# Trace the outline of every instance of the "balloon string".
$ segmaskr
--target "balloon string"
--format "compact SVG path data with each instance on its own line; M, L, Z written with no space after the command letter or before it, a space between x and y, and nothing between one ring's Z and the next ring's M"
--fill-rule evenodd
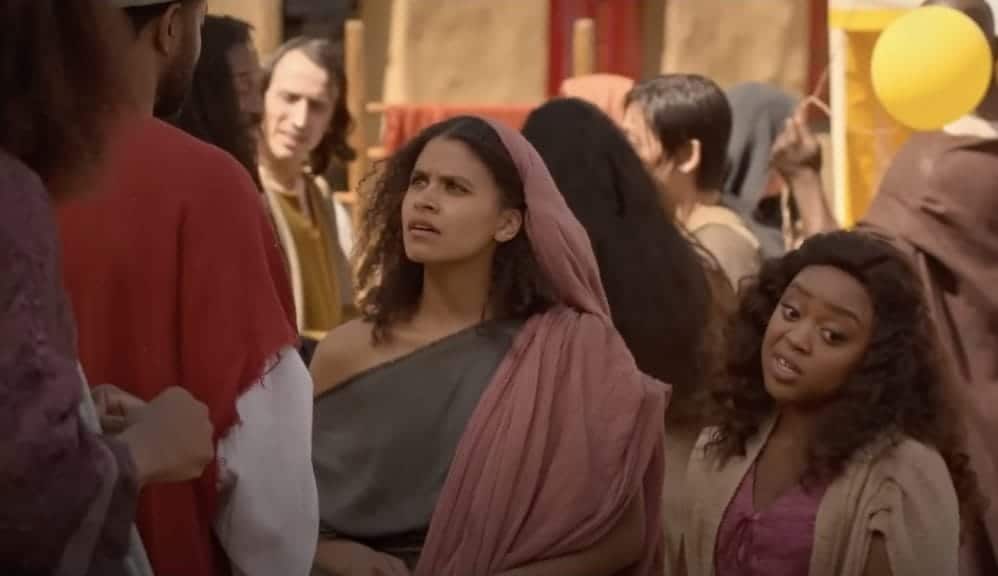
M850 126L846 126L847 135L873 136L874 171L876 174L875 178L879 181L890 157L888 140L897 135L900 130L896 127L869 129L862 129ZM829 83L830 65L826 65L813 89L800 103L797 112L802 117L809 108L813 107L821 111L827 118L831 118L832 112L831 107L820 96L824 91ZM799 234L800 230L795 229L791 208L789 187L785 186L781 189L780 198L780 206L784 244L787 249L796 248L803 239ZM882 112L874 115L873 124L882 124L883 117Z
M829 66L826 64L814 88L808 96L804 98L801 104L802 111L812 106L822 111L826 116L830 118L832 114L830 106L825 102L819 96L825 89L828 83L829 77Z
M814 88L799 104L801 113L811 107L818 109L829 119L832 115L832 111L830 105L823 100L819 95L825 90L829 81L829 66L826 64ZM892 135L898 133L898 128L865 129L861 129L853 127L847 127L847 132L851 134L876 136L879 135Z

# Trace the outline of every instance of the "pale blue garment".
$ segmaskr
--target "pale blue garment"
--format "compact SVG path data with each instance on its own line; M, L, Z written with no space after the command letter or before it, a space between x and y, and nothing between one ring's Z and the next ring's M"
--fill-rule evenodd
M134 525L131 530L129 550L124 562L127 573L131 576L153 576L153 572L140 537ZM80 407L81 420L93 431L101 433L100 424L93 400L85 375L80 369L81 379L83 383L83 392Z

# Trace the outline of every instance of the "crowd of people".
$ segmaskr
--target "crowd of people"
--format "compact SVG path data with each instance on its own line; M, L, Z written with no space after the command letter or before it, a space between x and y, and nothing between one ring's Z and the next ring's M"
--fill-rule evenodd
M0 20L14 23L0 42L0 423L0 573L16 575L172 576L347 575L987 576L998 573L998 461L991 439L998 431L998 267L998 90L993 86L978 110L939 132L914 135L896 157L865 220L852 230L839 230L822 189L820 147L806 120L807 103L763 84L723 88L700 74L667 74L640 81L604 75L573 79L529 115L521 131L481 117L457 116L429 127L371 170L354 205L340 200L344 168L360 151L351 149L342 56L330 40L300 37L288 41L261 64L248 23L207 14L207 0L0 0ZM929 0L964 12L994 39L994 17L985 0Z

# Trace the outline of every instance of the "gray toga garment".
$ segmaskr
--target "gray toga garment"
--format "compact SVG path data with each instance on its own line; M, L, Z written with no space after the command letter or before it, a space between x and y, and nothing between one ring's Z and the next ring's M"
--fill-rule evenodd
M393 555L414 567L422 548L437 501L461 437L480 398L506 354L521 323L486 323L457 333L393 361L369 369L315 399L313 435L313 459L320 500L320 529L326 538L337 537L352 540Z

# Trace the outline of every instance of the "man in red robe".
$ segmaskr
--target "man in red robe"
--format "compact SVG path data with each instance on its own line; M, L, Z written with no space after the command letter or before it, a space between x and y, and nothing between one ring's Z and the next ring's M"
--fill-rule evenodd
M66 205L60 215L66 285L79 325L80 359L92 383L114 382L141 400L148 400L170 385L180 385L208 406L216 434L217 460L198 481L149 488L140 501L138 524L157 575L210 576L225 574L306 574L312 562L317 532L317 500L310 451L312 386L308 373L294 349L293 307L280 252L251 177L234 158L154 118L175 113L184 100L198 57L206 0L113 0L133 41L122 56L131 98L107 156L103 184L89 197Z

